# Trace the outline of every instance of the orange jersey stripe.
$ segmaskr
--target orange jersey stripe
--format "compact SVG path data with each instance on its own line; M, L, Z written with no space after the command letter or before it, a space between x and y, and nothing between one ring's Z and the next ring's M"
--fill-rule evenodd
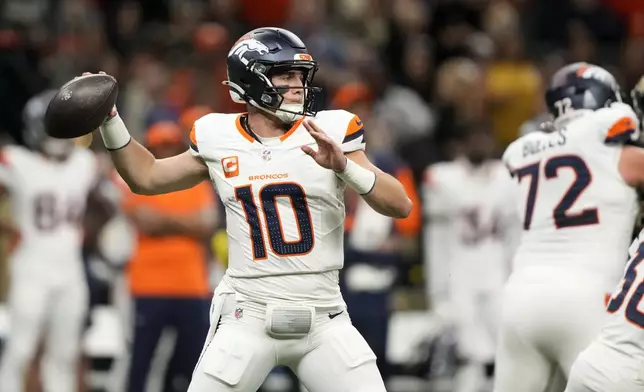
M283 141L295 132L297 128L301 125L304 119L305 118L301 118L293 124L289 131L284 134L284 135L280 137L280 140Z
M359 117L356 114L349 123L347 127L347 130L345 136L349 136L363 129L363 124Z
M252 143L254 143L255 139L245 131L241 123L241 120L242 116L246 113L241 113L237 118L235 122L238 132L247 140Z
M627 133L634 132L636 129L636 125L632 118L625 116L618 120L612 125L607 134L606 139L608 140L616 138Z

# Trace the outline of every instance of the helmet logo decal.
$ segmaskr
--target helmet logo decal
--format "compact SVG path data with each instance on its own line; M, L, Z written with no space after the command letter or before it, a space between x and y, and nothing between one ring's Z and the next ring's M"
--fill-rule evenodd
M616 82L614 78L608 71L603 68L590 65L586 65L579 68L576 73L578 77L586 79L595 79L605 83L609 85L613 88L617 88Z
M249 60L243 56L248 52L256 52L261 55L267 54L269 53L269 49L266 45L255 39L249 39L238 42L230 51L228 56L235 55L239 57L240 61L248 66Z
M294 55L294 60L301 60L308 61L312 61L312 56L309 54L302 53L298 53Z

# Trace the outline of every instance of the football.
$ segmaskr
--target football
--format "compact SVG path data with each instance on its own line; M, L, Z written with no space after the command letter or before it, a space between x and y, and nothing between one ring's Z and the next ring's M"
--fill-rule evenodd
M48 105L45 117L45 125L47 134L53 137L67 139L79 137L91 133L100 126L109 114L115 104L118 93L118 83L114 77L104 74L91 74L79 77L63 85Z

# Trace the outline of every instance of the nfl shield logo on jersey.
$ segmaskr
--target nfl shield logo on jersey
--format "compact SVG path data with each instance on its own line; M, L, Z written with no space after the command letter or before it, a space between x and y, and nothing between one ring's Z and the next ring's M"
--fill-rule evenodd
M271 152L271 150L265 149L263 151L262 149L261 155L262 159L266 161L270 161L272 157Z
M241 319L243 316L243 308L237 308L234 313L235 318L237 319Z

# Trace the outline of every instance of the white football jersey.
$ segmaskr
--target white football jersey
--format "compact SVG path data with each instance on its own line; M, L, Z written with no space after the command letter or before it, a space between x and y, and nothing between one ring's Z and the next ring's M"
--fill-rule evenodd
M642 230L632 244L629 250L630 259L626 267L622 281L615 290L607 306L607 310L610 315L599 336L599 340L605 344L612 347L621 352L644 360L644 309L641 304L644 293L644 251L644 230Z
M87 197L97 179L97 162L92 152L83 148L76 148L66 160L61 162L48 159L41 154L19 146L7 146L2 149L2 164L0 164L0 184L6 188L10 195L13 221L20 234L20 245L13 256L17 257L25 252L41 254L45 257L34 257L34 262L52 265L52 259L57 259L55 264L74 262L80 254L83 236L82 221L85 211Z
M338 286L339 271L343 265L343 244L345 209L343 197L344 183L330 170L321 167L300 149L302 145L316 146L315 141L298 120L281 138L259 138L248 133L241 124L243 114L209 114L196 121L191 136L191 150L202 158L208 166L213 184L225 207L229 252L229 263L225 278L240 296L263 302L291 301L319 306L336 306L343 303ZM365 149L362 124L357 116L344 110L320 111L313 120L347 152Z
M423 187L423 208L428 222L424 229L425 243L432 245L426 247L426 264L430 272L428 281L429 291L435 295L445 295L448 291L459 290L460 285L475 286L480 289L499 289L509 274L509 269L517 238L518 218L513 205L513 183L503 163L497 160L487 162L480 166L474 166L464 159L458 159L452 162L436 163L426 170Z
M637 209L637 193L625 182L617 169L623 143L638 138L638 119L629 105L617 103L596 111L583 112L555 132L533 132L512 143L505 152L503 159L519 186L519 209L522 220L523 232L519 247L515 257L515 270L527 266L541 266L561 268L576 268L598 273L614 284L621 275Z

